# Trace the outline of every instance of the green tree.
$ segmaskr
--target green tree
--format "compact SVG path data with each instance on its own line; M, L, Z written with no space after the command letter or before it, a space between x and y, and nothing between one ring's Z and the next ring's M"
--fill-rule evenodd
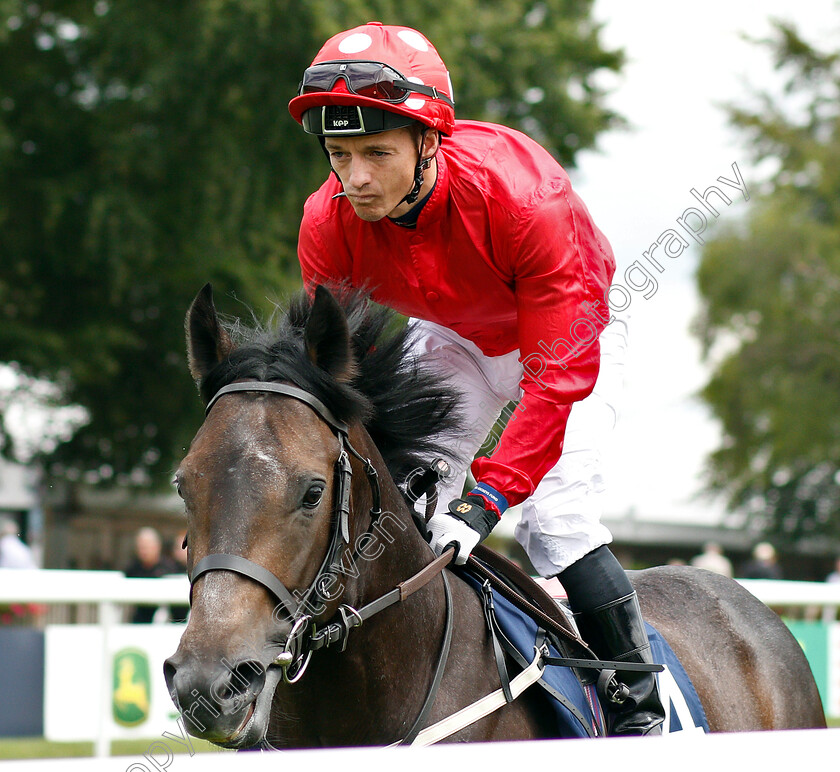
M717 364L702 395L723 425L724 443L709 459L710 487L727 493L731 504L769 532L795 539L821 534L840 534L840 53L822 52L802 39L793 26L777 23L771 44L776 70L782 75L783 87L775 96L763 91L754 108L731 109L731 118L751 140L756 160L776 165L746 221L732 224L705 246L697 275L703 310L696 327L706 350Z
M321 150L289 117L286 104L296 91L300 75L329 34L373 19L419 27L434 41L452 68L460 116L502 120L532 133L568 165L578 150L593 145L597 132L619 122L605 106L597 75L621 67L621 53L603 50L590 17L591 2L434 0L407 8L395 2L316 0L186 0L172 4L138 0L132 2L0 0L0 331L0 362L14 362L27 376L48 378L61 386L65 401L85 406L91 420L51 456L51 472L75 479L145 485L164 481L200 420L200 408L184 365L182 320L190 300L204 281L213 281L226 309L248 314L242 300L262 314L300 284L295 248L302 202L328 172Z

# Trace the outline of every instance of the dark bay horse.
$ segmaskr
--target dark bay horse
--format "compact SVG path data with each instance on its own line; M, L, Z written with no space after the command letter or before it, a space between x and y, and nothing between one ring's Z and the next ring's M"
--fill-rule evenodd
M408 332L356 294L340 300L320 286L312 299L300 295L272 330L253 331L220 322L208 284L193 301L186 322L190 370L209 409L175 477L185 503L192 593L190 619L177 650L164 666L168 688L189 732L230 748L383 745L412 739L420 729L454 713L501 687L480 599L458 576L444 570L415 526L400 486L435 453L434 436L458 430L457 402L450 388L416 369L407 353ZM694 568L660 568L631 574L647 619L662 632L682 661L697 690L713 732L824 727L819 695L803 652L778 617L735 582ZM514 701L450 736L452 742L549 738L557 733L540 689L530 688Z

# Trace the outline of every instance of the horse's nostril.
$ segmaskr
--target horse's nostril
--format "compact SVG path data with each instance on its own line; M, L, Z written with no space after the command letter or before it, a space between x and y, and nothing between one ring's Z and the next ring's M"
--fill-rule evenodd
M265 685L265 669L259 661L253 660L242 660L234 664L222 659L224 670L216 679L210 689L210 695L215 703L226 713L237 712L259 695Z
M177 670L176 666L171 659L167 659L164 663L163 669L165 681L167 685L168 690L172 695L174 687L174 681Z
M251 660L243 660L230 668L232 689L240 691L243 687L252 694L258 694L262 689L265 679L265 669L259 661Z

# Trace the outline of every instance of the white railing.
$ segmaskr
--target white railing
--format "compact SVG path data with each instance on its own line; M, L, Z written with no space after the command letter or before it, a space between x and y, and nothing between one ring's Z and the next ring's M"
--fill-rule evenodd
M85 603L123 606L139 603L152 604L181 604L187 602L189 597L189 582L185 575L157 578L129 578L120 572L112 571L40 570L0 569L0 603L77 604Z
M41 570L22 570L0 569L0 603L81 604L95 604L101 606L121 606L137 604L185 604L189 597L189 582L185 576L164 577L159 579L127 578L121 572L109 571ZM835 615L840 608L840 584L771 580L738 580L742 585L768 606L797 608L820 607Z
M820 608L823 621L830 622L836 620L840 604L840 583L829 583L774 580L738 580L741 584L766 605L775 609L816 609L818 615Z

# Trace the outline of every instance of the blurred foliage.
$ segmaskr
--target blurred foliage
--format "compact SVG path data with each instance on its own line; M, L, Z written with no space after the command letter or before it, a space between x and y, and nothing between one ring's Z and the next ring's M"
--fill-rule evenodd
M704 248L698 276L703 309L696 330L716 368L702 395L722 423L725 441L709 460L709 483L713 489L726 492L731 503L767 532L790 540L840 534L840 52L823 53L803 40L793 26L777 22L773 39L767 42L783 85L775 95L765 91L753 95L754 107L730 107L731 119L749 137L755 158L774 169L752 206L747 220L730 225Z
M251 313L236 297L263 314L300 284L295 248L302 203L328 170L317 143L301 131L286 111L301 74L329 35L372 19L415 26L430 36L451 68L460 116L505 122L530 132L569 166L580 149L592 146L599 131L622 122L604 106L603 75L620 70L622 54L602 49L589 2L436 0L414 5L358 0L185 0L173 4L136 0L119 4L101 0L50 2L0 1L0 341L0 362L12 362L31 377L45 377L61 385L64 400L86 407L90 421L50 456L50 472L68 479L143 485L165 482L201 419L200 407L184 364L182 321L190 300L206 280L214 282L224 311Z

